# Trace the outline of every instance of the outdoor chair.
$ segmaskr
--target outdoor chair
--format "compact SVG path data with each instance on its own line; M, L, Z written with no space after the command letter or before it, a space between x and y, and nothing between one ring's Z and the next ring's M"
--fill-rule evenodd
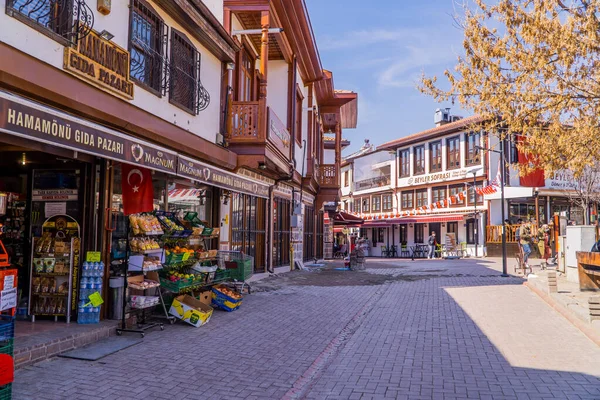
M397 251L397 247L396 245L392 245L388 253L388 256L391 258L396 258L398 256Z
M402 244L401 247L401 251L400 256L403 257L410 257L410 252L408 247L406 244Z
M387 246L383 245L382 247L381 245L381 256L386 258L389 257L389 250Z
M435 247L435 253L434 251L435 258L441 258L443 253L443 245L441 244L436 244Z

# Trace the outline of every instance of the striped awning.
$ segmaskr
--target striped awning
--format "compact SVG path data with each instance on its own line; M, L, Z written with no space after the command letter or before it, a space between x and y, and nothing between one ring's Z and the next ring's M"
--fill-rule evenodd
M168 202L198 202L200 194L203 192L203 189L173 189L168 192Z

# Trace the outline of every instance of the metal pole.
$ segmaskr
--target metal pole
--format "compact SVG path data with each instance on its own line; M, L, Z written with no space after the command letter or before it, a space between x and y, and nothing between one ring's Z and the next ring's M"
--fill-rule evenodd
M505 154L504 141L501 141L501 207L502 229L502 277L508 277L507 270L506 242L505 203L504 191L505 185Z
M478 249L477 251L478 243L478 228L477 207L477 202L476 181L476 172L473 172L474 178L473 186L474 198L474 207L475 227L475 257L479 256L478 255Z

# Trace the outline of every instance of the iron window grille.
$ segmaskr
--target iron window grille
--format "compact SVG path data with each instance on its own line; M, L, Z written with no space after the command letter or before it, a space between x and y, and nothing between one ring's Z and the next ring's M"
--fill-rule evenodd
M130 43L129 49L131 56L130 75L132 79L155 94L161 96L166 94L168 87L169 64L167 56L168 36L168 29L161 18L145 2L138 0L133 0L131 6Z
M78 42L89 34L93 28L94 20L94 15L91 8L86 4L84 0L7 0L6 5L6 14L15 18L48 36L67 45L77 45Z
M197 114L207 108L210 103L210 96L207 90L203 86L200 79L201 71L201 58L200 54L185 35L171 28L171 51L169 85L169 98L172 103L193 114Z

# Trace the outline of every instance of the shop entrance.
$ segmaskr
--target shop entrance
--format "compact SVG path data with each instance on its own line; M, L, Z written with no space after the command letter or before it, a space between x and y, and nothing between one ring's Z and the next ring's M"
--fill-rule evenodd
M95 188L90 184L93 158L84 155L78 160L71 158L73 152L36 143L23 140L17 145L10 137L0 143L0 196L4 199L0 203L0 239L6 248L11 268L18 269L17 290L17 312L19 317L30 316L33 321L37 318L71 321L77 312L78 283L80 256L89 246L87 239L92 218L91 213L93 197L90 192Z
M428 238L431 233L431 232L435 232L436 236L436 239L437 243L443 243L443 239L441 235L441 224L439 223L430 223L428 229L427 236Z

